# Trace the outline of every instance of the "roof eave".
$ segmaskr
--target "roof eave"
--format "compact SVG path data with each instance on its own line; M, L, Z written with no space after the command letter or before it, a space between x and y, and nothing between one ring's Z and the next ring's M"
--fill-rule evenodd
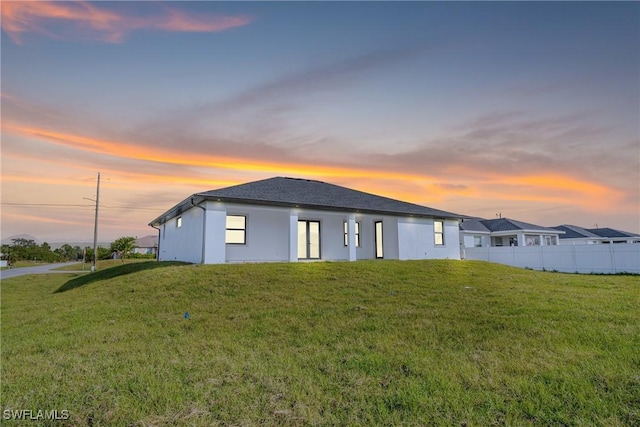
M461 220L464 216L456 214L442 211L432 213L406 212L360 208L356 209L345 207L341 207L303 203L285 202L280 202L268 200L240 198L213 195L200 193L196 193L176 205L149 223L149 226L157 226L168 221L186 211L185 207L190 206L197 205L205 201L209 201L253 205L270 206L331 211L395 216L404 217L435 218L452 219Z
M197 194L193 194L163 213L148 224L149 226L154 227L158 226L174 218L187 211L192 207L201 203L205 200L199 193L195 193Z
M489 235L492 233L489 231L471 230L468 230L460 229L460 232L463 233L482 234Z
M361 208L354 208L305 203L285 202L280 202L268 200L252 199L214 196L200 194L205 200L232 203L249 204L267 206L272 206L319 210L358 213L377 214L407 217L440 218L451 219L463 219L462 215L441 211L431 213L407 212Z
M491 234L496 235L507 235L517 233L524 233L545 234L556 234L560 235L565 233L563 231L555 230L545 230L523 229L514 229L512 230L505 230L501 231L491 232Z

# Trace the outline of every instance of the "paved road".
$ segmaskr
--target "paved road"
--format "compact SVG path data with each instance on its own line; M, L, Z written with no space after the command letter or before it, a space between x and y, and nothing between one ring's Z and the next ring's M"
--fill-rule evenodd
M33 267L14 268L0 271L0 279L6 279L23 275L34 274L59 273L74 273L74 271L61 271L51 270L53 269L70 265L77 264L77 262L68 262L64 263L47 264ZM88 269L90 266L87 266Z

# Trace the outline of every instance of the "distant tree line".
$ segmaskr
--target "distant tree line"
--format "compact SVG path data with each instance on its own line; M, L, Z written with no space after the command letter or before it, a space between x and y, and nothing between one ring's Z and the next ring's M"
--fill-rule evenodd
M2 244L0 251L2 254L2 259L8 260L10 264L16 261L35 261L49 263L55 262L76 261L81 261L92 262L94 258L94 253L93 248L88 247L72 246L68 244L64 244L59 248L52 250L50 244L46 242L39 245L33 240L21 238L11 239L11 244ZM104 260L114 258L114 255L120 258L154 258L154 256L134 254L135 242L135 237L126 236L117 239L111 243L109 248L98 247L98 260Z

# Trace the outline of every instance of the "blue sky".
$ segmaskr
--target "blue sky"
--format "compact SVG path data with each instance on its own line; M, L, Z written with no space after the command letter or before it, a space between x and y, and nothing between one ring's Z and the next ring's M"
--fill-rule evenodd
M312 2L27 2L2 2L2 236L26 232L51 241L70 236L77 240L92 235L92 213L89 206L76 209L23 206L28 203L80 204L95 191L95 172L101 171L104 178L104 239L153 233L145 224L191 193L277 175L313 178L468 215L493 217L497 214L550 227L565 223L640 231L640 4L635 2Z

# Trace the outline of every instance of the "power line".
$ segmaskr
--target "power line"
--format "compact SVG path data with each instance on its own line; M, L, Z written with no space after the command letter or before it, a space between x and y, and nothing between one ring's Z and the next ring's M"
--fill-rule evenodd
M61 207L66 208L70 207L91 208L95 208L95 204L91 205L71 204L40 203L0 203L0 206L5 207ZM160 208L136 206L112 206L100 204L100 208L107 209L123 209L134 210L157 211L162 210L167 208Z
M62 203L0 203L0 206L31 206L29 207L44 206L52 207L69 208L73 207L76 208L91 208L95 205L77 205Z

